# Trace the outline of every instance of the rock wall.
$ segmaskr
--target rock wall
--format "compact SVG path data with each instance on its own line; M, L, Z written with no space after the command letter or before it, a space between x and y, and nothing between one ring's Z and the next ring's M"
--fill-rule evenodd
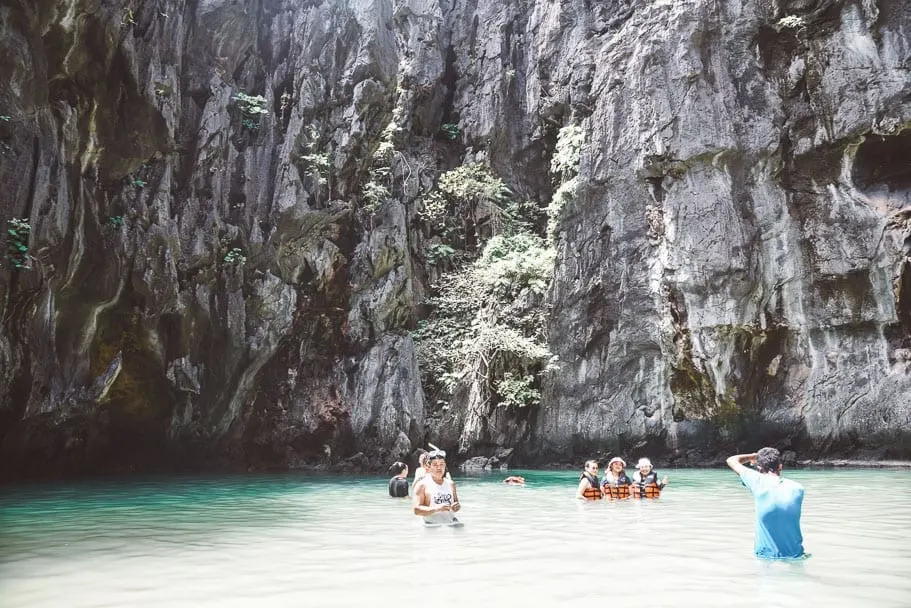
M539 449L551 453L586 452L605 445L617 452L665 451L683 461L717 458L726 449L769 442L805 454L865 453L881 457L908 457L911 405L908 362L911 301L908 297L911 171L905 159L911 151L908 28L911 15L900 2L658 2L650 12L634 2L626 18L589 39L589 55L597 58L584 94L594 98L588 120L592 144L584 165L587 188L568 217L554 291L553 334L571 337L554 343L567 369L554 377L549 400L536 429Z
M571 460L598 453L647 451L681 462L704 462L735 446L769 441L801 453L911 457L911 79L911 16L901 0L704 1L586 0L488 2L417 0L8 0L1 4L0 129L0 220L26 219L28 238L6 231L6 247L27 244L27 269L5 260L0 271L0 446L7 475L212 467L374 466L407 456L429 438L470 456L509 446L516 462ZM548 172L558 129L579 123L586 134L578 196L559 218L557 262L550 297L550 342L561 367L543 378L544 402L532 413L454 402L446 415L424 404L411 330L436 272L424 260L426 234L416 212L440 172L464 162L485 162L521 197L546 203L554 191ZM459 125L455 140L441 134L442 123Z

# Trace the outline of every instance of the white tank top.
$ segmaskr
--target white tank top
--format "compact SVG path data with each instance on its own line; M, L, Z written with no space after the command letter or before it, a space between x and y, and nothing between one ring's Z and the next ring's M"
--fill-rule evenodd
M430 499L430 506L435 508L444 505L452 505L454 501L453 494L452 481L444 477L442 483L438 484L433 480L432 476L428 474L421 480ZM451 523L455 515L451 512L440 512L424 517L425 523Z

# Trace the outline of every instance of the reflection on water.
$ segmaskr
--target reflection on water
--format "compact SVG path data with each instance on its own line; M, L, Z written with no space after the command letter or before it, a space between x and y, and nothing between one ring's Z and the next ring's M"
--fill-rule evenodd
M515 488L498 482L503 476L458 479L464 529L424 529L405 501L388 498L385 478L318 478L295 475L194 478L16 487L0 489L0 597L3 608L45 606L332 606L472 603L481 606L567 605L584 600L629 606L911 607L911 473L904 471L795 471L787 473L805 485L803 532L810 559L795 563L762 562L752 557L752 499L732 473L718 470L667 470L672 482L659 501L582 504L572 498L578 475L566 472L522 472L529 485Z

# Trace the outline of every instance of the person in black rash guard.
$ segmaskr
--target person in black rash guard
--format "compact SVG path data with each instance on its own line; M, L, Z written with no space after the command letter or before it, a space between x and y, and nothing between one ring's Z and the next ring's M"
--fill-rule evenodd
M392 464L389 470L394 476L389 480L388 489L390 496L396 498L407 498L409 494L408 471L408 466L401 462L396 462Z

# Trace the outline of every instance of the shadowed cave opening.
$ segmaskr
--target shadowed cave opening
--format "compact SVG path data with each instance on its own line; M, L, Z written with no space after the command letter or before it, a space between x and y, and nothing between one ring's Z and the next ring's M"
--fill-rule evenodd
M852 170L852 180L857 188L869 197L887 205L890 209L895 210L911 205L911 165L908 161L911 156L911 129L906 129L897 135L891 136L869 135L858 149Z
M871 199L874 206L882 212L888 213L893 218L903 218L911 208L911 164L908 160L911 156L911 129L906 129L893 136L868 136L858 149L852 171L852 179L856 187ZM893 349L911 349L911 258L907 257L911 249L911 238L905 242L905 259L898 272L895 283L896 310L899 322L885 331ZM894 213L901 210L906 210L899 214Z

